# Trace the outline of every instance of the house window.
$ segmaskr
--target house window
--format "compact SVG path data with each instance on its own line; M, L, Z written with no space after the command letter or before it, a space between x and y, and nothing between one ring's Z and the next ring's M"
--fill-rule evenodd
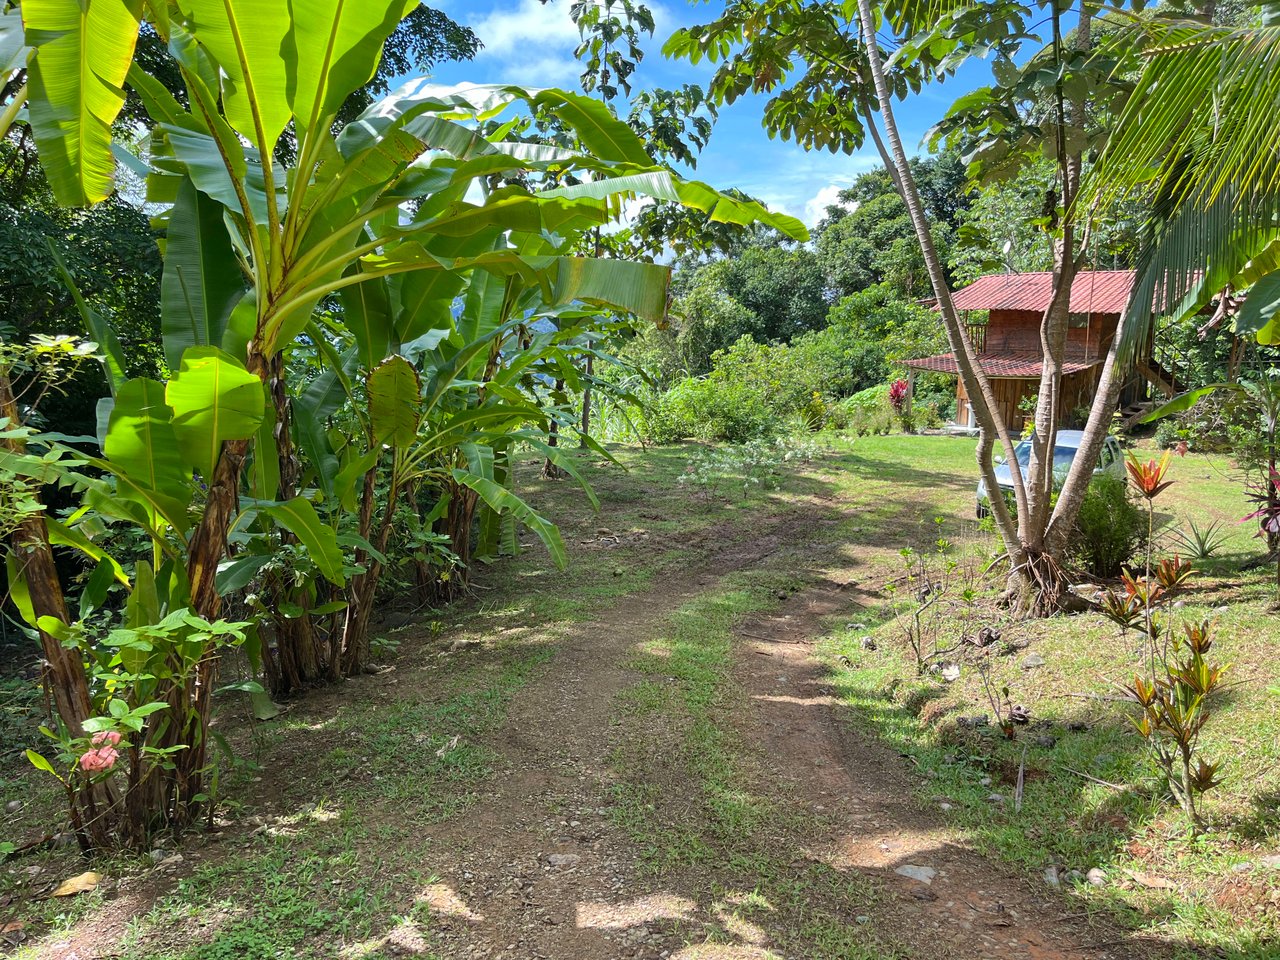
M1069 314L1069 327L1073 329L1083 329L1089 327L1089 314L1073 312Z

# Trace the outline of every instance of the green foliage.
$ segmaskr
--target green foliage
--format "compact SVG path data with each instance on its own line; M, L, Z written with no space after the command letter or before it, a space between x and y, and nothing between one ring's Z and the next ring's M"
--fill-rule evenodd
M1083 499L1076 523L1076 535L1073 539L1072 556L1088 573L1096 577L1109 578L1117 576L1145 546L1147 535L1147 518L1129 493L1128 486L1122 478L1105 473L1094 476Z
M656 398L645 411L645 426L649 437L656 442L663 443L689 438L743 442L779 431L781 424L774 410L770 408L763 393L756 385L742 382L727 382L714 376L704 378L687 378Z
M843 298L831 309L825 326L791 338L789 343L762 343L748 334L706 356L704 378L678 379L681 371L699 368L688 354L681 354L706 327L690 325L675 335L654 333L632 344L628 354L639 363L657 368L659 385L676 382L669 392L645 405L649 436L663 441L683 437L741 440L775 430L791 417L812 429L826 427L879 432L889 424L871 410L886 406L887 381L894 372L905 371L895 361L945 348L937 318L928 310L896 299L888 285L882 284ZM930 426L954 403L954 385L949 379L924 376L917 379L916 396ZM725 297L719 303L726 326L717 331L722 335L746 314L741 305ZM683 302L700 307L704 291L695 290ZM843 400L857 396L851 406Z
M0 140L0 271L6 279L0 286L0 317L14 328L13 337L21 341L35 335L52 336L82 330L73 298L60 274L56 256L60 255L81 293L109 323L120 339L129 376L156 376L163 364L159 333L160 261L155 232L142 211L115 197L85 211L58 208L31 153L20 154L9 139ZM70 434L94 433L94 405L107 390L102 369L94 363L82 367L64 389L49 394L42 405L42 423L56 423L60 431Z
M1210 663L1207 656L1213 645L1209 622L1184 624L1183 635L1166 640L1160 655L1154 658L1150 680L1136 675L1132 683L1122 686L1128 697L1139 709L1139 716L1130 719L1140 735L1146 740L1170 790L1197 831L1202 827L1197 798L1221 784L1222 761L1206 761L1200 750L1201 733L1212 712L1210 704L1223 685L1223 678L1231 666ZM1140 590L1147 614L1146 623L1153 645L1163 627L1150 616L1150 607L1157 601L1154 592Z
M1195 561L1206 561L1212 559L1221 549L1228 537L1220 521L1214 520L1204 524L1199 523L1194 519L1190 519L1185 530L1176 530L1171 535L1173 540L1188 558Z
M179 604L185 600L180 581L174 580L172 567L161 568L158 578L146 563L139 563L130 595L120 616L97 617L68 624L52 617L41 617L39 626L68 647L79 650L89 668L92 692L91 715L83 723L84 736L75 736L64 726L41 730L57 744L57 765L32 750L27 755L34 765L60 779L70 792L119 776L121 784L142 782L157 774L155 768L171 768L174 756L188 746L163 744L160 739L164 729L147 719L170 710L165 698L194 675L201 660L252 643L255 658L258 641L251 622L206 621ZM144 830L150 813L140 795L132 795L127 788L122 791L137 830ZM242 683L233 688L245 692L262 692L256 683ZM171 722L184 722L185 718L171 717Z
M664 366L697 375L708 371L712 355L748 335L760 342L788 342L803 333L820 329L825 323L828 307L825 282L816 256L806 248L788 248L778 244L767 246L750 246L735 256L679 270L672 285L677 298L673 306L674 328L668 339L674 359Z
M996 272L1022 272L1050 270L1053 264L1053 226L1058 213L1051 203L1059 176L1053 164L1043 159L1031 160L1013 177L986 184L977 192L971 205L960 215L956 241L950 253L950 265L958 284L966 284L985 274ZM1130 266L1136 257L1145 206L1132 200L1108 211L1106 216L1097 217L1089 234L1089 247L1085 254L1085 269L1120 269Z
M837 205L828 208L827 215L817 229L816 251L831 290L844 297L878 284L885 284L895 296L909 301L926 296L931 290L915 231L902 200L883 167L859 176L853 185L840 192ZM941 256L946 260L957 223L969 206L971 193L965 182L963 166L956 154L947 151L939 156L913 160L912 165Z

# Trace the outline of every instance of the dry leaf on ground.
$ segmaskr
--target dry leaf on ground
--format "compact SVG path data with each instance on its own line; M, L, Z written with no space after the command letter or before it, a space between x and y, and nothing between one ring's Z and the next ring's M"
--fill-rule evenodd
M66 880L53 891L51 896L58 897L64 897L91 891L96 888L102 879L99 873L88 871Z

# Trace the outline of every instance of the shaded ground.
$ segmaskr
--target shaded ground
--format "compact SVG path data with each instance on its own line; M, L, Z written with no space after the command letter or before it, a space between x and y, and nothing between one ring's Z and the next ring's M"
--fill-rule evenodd
M631 475L601 464L592 471L605 509L590 514L567 485L530 481L536 497L562 524L575 562L565 574L549 570L540 554L502 562L477 577L477 600L448 610L407 615L383 653L395 669L312 694L278 721L255 727L223 719L237 755L228 775L226 820L155 865L108 862L100 890L65 905L35 898L82 865L62 850L10 864L0 889L0 922L27 925L10 939L22 958L362 957L743 960L770 958L1116 958L1164 956L1165 945L1122 931L1099 906L975 851L928 795L928 774L871 734L864 707L852 709L823 643L845 621L871 618L902 544L925 547L936 534L928 490L958 514L968 505L966 476L884 462L855 449L836 465L805 468L775 494L707 499L675 483L688 454L676 448L649 452ZM17 825L30 831L53 814L57 803L8 782L5 794L23 797ZM855 496L840 480L865 471L865 484Z

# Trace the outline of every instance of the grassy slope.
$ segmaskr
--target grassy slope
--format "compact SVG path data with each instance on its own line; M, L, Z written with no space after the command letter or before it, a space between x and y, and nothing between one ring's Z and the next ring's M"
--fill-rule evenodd
M1228 536L1221 555L1198 576L1173 620L1211 618L1217 626L1217 658L1232 665L1233 686L1223 694L1202 739L1205 756L1225 761L1225 784L1205 801L1214 831L1192 840L1176 810L1155 791L1149 764L1114 687L1140 666L1141 641L1135 633L1120 638L1115 627L1097 615L1010 624L989 599L992 587L975 576L993 543L969 522L973 494L955 478L972 476L969 444L935 438L892 438L861 443L843 457L850 493L889 482L901 484L896 496L915 499L918 513L898 544L927 551L929 538L910 536L931 515L943 518L937 533L953 543L944 553L957 564L935 624L943 648L984 626L996 626L1019 650L992 658L992 686L1009 686L1011 700L1026 705L1036 721L1013 742L957 724L957 718L992 716L974 652L943 657L961 664L961 679L949 684L933 673L920 678L904 638L912 604L900 559L880 558L872 577L892 582L882 602L831 634L822 646L843 696L861 723L869 723L914 762L926 777L925 797L949 805L951 818L984 846L1036 873L1055 865L1067 870L1103 869L1106 885L1094 888L1072 877L1088 901L1110 903L1133 924L1179 941L1217 947L1229 955L1271 957L1280 927L1280 869L1266 868L1261 858L1280 851L1280 714L1274 689L1280 674L1272 649L1278 619L1270 609L1269 570L1240 573L1240 562L1259 553L1251 528L1236 522L1245 509L1239 481L1224 458L1190 457L1172 464L1173 485L1160 499L1157 521L1168 530L1189 521L1221 520ZM1012 810L1016 771L1025 754L1027 774L1023 810ZM979 599L970 605L956 597L966 583L978 587ZM936 473L937 483L917 483L916 469L924 463ZM1021 662L1032 651L1046 659L1043 667L1026 670ZM1119 789L1095 783L1080 773L1115 784ZM865 649L864 636L873 636L876 650Z

